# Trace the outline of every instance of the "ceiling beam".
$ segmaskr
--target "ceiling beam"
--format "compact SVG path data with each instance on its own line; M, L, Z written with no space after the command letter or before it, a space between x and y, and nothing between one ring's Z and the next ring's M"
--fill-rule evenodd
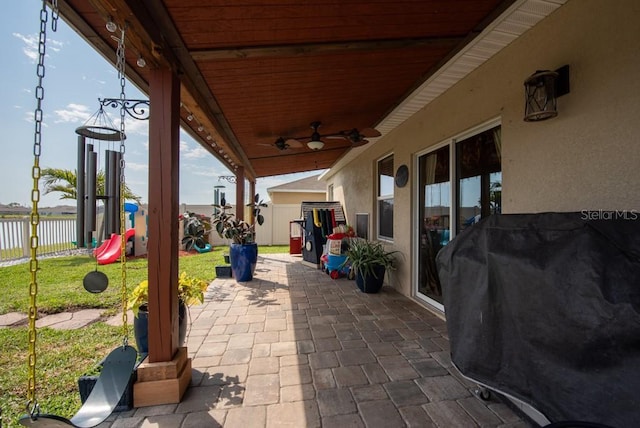
M207 61L227 59L262 58L266 57L299 56L314 55L326 53L340 53L360 51L370 51L409 48L427 46L449 46L465 39L465 37L431 37L433 38L380 40L327 43L295 44L239 48L198 50L191 51L191 57L196 61Z
M242 148L202 74L189 54L162 1L158 0L148 0L141 2L134 0L124 0L156 44L161 51L161 55L170 58L174 58L179 71L180 78L183 84L205 115L210 118L215 130L227 144L228 148L240 162L240 166L244 167L245 175L249 180L257 178L255 172L246 154ZM202 145L208 142L200 140Z

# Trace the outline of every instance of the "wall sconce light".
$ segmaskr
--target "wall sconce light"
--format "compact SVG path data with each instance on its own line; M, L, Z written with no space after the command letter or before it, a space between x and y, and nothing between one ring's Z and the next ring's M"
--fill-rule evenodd
M547 70L537 71L524 81L525 90L525 111L524 120L529 122L546 120L557 116L557 98L562 95L569 93L569 66L566 65L554 71Z

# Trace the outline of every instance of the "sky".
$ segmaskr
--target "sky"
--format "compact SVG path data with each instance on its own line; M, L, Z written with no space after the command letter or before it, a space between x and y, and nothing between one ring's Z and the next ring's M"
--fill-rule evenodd
M91 124L90 118L99 110L98 98L120 98L120 85L115 68L106 61L60 18L56 33L51 30L51 15L49 11L45 65L42 137L40 167L76 170L77 139L76 128L85 124ZM34 129L35 91L38 81L36 71L42 1L38 0L13 1L0 17L0 51L5 62L0 68L0 130L0 204L18 203L25 206L31 206ZM182 130L180 136L180 204L213 204L215 185L225 185L227 203L235 203L235 185L218 178L234 174ZM125 160L125 176L127 184L144 202L148 202L148 122L126 119L125 124L126 141ZM312 172L261 178L256 181L256 190L264 200L269 200L266 189L318 173ZM40 207L76 204L71 200L60 200L60 193L45 194L41 183ZM93 141L98 157L99 165L104 165L104 150L119 150L119 141L113 147L109 143ZM127 99L148 99L128 81L125 90ZM119 110L107 108L115 127L119 129Z

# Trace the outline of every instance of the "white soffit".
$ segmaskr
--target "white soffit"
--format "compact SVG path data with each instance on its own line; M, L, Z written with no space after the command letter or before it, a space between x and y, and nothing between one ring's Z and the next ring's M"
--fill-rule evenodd
M568 0L522 0L516 2L478 36L410 95L375 127L384 135L388 133L405 120L413 115L508 45L551 13L564 4Z
M390 132L446 91L547 16L567 2L569 0L518 0L486 28L470 43L465 47L404 100L386 117L376 127L383 136ZM361 148L350 150L332 169L342 165L351 160L382 137L371 139L370 144ZM328 171L320 177L327 176Z

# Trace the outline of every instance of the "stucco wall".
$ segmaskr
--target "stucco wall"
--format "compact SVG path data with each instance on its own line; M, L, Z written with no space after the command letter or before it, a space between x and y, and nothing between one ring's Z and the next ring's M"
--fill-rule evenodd
M376 237L375 200L375 161L387 153L394 153L394 170L403 163L409 166L411 180L405 188L395 188L394 239L393 247L405 254L405 260L389 281L405 294L412 294L412 250L415 239L412 224L413 207L412 199L416 186L414 161L417 153L437 145L489 120L499 118L502 126L502 197L504 213L595 210L640 210L640 151L638 139L640 132L640 34L640 2L633 0L571 0L400 126L363 152L356 160L326 176L327 183L334 185L334 197L343 202L350 222L356 212L371 212L372 236ZM536 70L558 68L570 64L571 92L558 100L559 117L543 122L529 123L522 121L524 106L524 80Z
M271 203L276 204L296 204L300 205L302 201L326 201L326 193L310 192L274 192L270 193Z

